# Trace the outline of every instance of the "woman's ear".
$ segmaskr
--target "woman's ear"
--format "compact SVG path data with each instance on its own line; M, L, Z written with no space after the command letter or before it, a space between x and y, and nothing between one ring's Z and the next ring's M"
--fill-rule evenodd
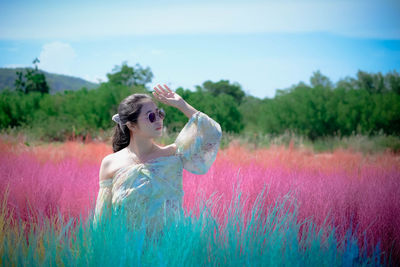
M129 122L126 123L126 124L129 129L133 132L135 132L137 127L133 123Z
M128 128L129 129L131 130L131 123L130 122L126 122L125 124Z

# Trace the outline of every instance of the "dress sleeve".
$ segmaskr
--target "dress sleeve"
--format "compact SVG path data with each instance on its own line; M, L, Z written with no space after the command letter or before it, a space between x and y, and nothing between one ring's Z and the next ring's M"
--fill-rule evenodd
M215 161L219 147L222 135L221 126L217 122L201 111L197 111L189 120L178 135L174 143L176 144L177 148L176 154L180 156L184 169L194 174L206 174L214 161Z
M108 179L106 180L100 181L100 186L97 198L96 203L93 222L94 226L97 226L100 220L100 217L103 215L109 216L111 213L112 188L112 179Z

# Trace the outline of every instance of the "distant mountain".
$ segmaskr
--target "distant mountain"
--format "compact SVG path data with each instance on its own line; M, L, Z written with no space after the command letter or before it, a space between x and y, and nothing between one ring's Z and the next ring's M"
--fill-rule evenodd
M57 92L61 92L67 90L78 90L82 88L82 87L86 87L88 90L97 88L100 84L90 82L81 78L70 76L58 74L51 73L41 70L38 72L44 73L47 82L50 88L50 94L54 94ZM11 90L15 90L14 82L17 78L16 71L23 71L24 75L26 73L25 68L0 68L0 91L5 90L3 89L8 88Z

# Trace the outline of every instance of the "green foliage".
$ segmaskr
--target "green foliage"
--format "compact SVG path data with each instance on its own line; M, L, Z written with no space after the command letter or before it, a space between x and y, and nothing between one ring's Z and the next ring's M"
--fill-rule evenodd
M260 121L266 118L264 113L263 115L262 107L264 107L264 105L262 105L263 101L253 96L249 95L248 95L243 98L243 102L242 103L239 107L239 111L242 115L243 117L243 121L246 122L245 126L247 131L254 132L256 132L260 130Z
M333 87L333 85L329 78L326 76L324 76L319 70L315 72L314 72L312 77L310 78L310 82L313 87L319 87L317 86L324 87L329 87L329 88Z
M184 90L183 88L179 88L175 91L178 94L189 103L193 103L196 109L200 110L215 120L220 124L222 129L227 132L234 132L238 133L243 130L244 126L242 115L239 110L239 107L234 98L230 95L223 93L215 96L211 93L206 91L202 91L192 92L188 90ZM166 121L167 126L169 121ZM182 121L185 122L185 119Z
M208 80L204 82L202 87L198 86L196 87L197 91L205 91L210 93L214 96L218 96L222 94L226 94L232 96L236 103L241 104L245 94L241 87L241 85L237 83L235 83L231 85L228 80L221 80L215 83L209 80Z
M32 92L49 93L50 89L46 81L44 74L39 72L36 63L40 62L36 57L32 64L35 64L35 68L32 70L27 68L26 70L26 74L25 75L21 72L17 71L16 74L17 74L17 78L14 85L15 85L16 91L22 92L26 94ZM22 78L25 77L26 81Z
M48 85L50 89L49 93L52 94L66 90L78 90L84 87L89 89L93 89L97 88L100 84L90 82L78 77L74 77L66 75L51 73L44 71L39 69L38 72L42 73L45 77ZM0 91L7 89L11 90L15 90L15 82L18 78L16 72L24 72L28 69L33 69L31 68L0 68Z
M397 91L400 84L400 78L397 72L389 73L385 76L370 74L360 71L358 74L359 80L347 78L338 82L334 88L330 81L318 71L310 79L312 86L301 83L285 90L277 90L276 96L272 99L267 98L262 100L246 96L240 108L246 123L245 130L256 132L260 130L264 133L281 135L288 130L313 140L329 136L348 136L355 134L374 135L380 131L389 135L400 135L400 95Z
M29 124L32 120L34 112L39 109L39 103L42 97L42 94L38 92L33 92L26 94L21 92L11 91L7 89L3 91L0 95L0 128L16 127L21 126L25 124Z
M370 93L385 93L392 92L400 95L400 77L399 73L395 70L388 72L384 77L379 71L377 74L369 73L359 70L357 74L357 79L352 78L350 77L346 77L338 82L336 85L337 88L342 88L347 90L352 89L360 90L361 89L365 90Z
M290 129L299 134L307 136L312 139L327 134L332 134L335 126L331 124L334 120L332 111L328 109L326 105L331 97L332 91L323 87L317 87L313 88L307 87L298 87L288 93L279 95L264 108L266 115L276 117L268 119L275 122L270 125L265 125L265 130L274 133L283 133L286 129Z
M108 78L110 83L117 85L133 86L137 86L139 85L144 86L151 81L153 77L153 73L151 71L149 67L144 69L138 64L136 64L136 68L128 66L126 60L119 66L115 66L112 73L107 74L107 78Z
M370 137L376 135L398 136L400 132L400 78L396 71L388 73L384 76L380 74L371 74L359 71L356 79L347 77L333 85L329 79L317 70L310 79L311 86L303 82L284 90L277 90L275 98L261 99L245 94L238 83L230 84L228 80L222 80L217 82L205 81L202 86L197 86L195 92L179 87L175 92L196 108L217 121L226 135L241 135L262 145L268 145L270 141L265 141L257 137L267 135L272 138L286 136L288 132L317 144L332 137L340 139L346 136L360 135ZM71 136L82 136L109 133L115 124L111 119L122 99L134 93L145 93L151 96L151 91L144 86L151 81L152 74L150 69L143 70L140 66L136 68L129 67L125 62L119 67L115 67L113 73L107 74L109 81L101 84L94 91L83 87L79 90L59 92L53 95L42 93L31 89L14 91L6 89L0 93L0 129L20 128L41 139L52 141L62 141ZM163 140L171 141L187 122L186 116L175 108L153 100L166 111L165 125L168 129ZM373 139L371 147L389 147L397 152L398 141L388 137ZM329 141L332 147L340 141ZM227 138L222 141L227 144L231 141ZM324 148L329 148L327 144Z
M382 153L386 151L390 151L394 153L400 153L400 136L388 135L382 133L378 133L372 136L368 136L360 134L353 134L349 136L345 136L339 137L338 135L322 137L315 140L311 140L308 138L301 135L298 135L288 130L279 135L267 133L245 131L239 134L223 133L220 146L222 150L225 148L233 141L250 150L265 148L269 148L273 145L289 147L293 144L293 148L297 148L310 150L315 153L326 152L332 152L337 149L348 149L352 151L361 153L365 155L369 154Z

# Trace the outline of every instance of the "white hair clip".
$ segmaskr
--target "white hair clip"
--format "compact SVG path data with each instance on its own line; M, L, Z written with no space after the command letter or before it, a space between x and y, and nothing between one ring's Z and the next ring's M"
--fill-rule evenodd
M121 130L123 131L122 124L121 120L120 119L118 112L116 115L115 113L112 117L112 120L117 123L118 123Z

